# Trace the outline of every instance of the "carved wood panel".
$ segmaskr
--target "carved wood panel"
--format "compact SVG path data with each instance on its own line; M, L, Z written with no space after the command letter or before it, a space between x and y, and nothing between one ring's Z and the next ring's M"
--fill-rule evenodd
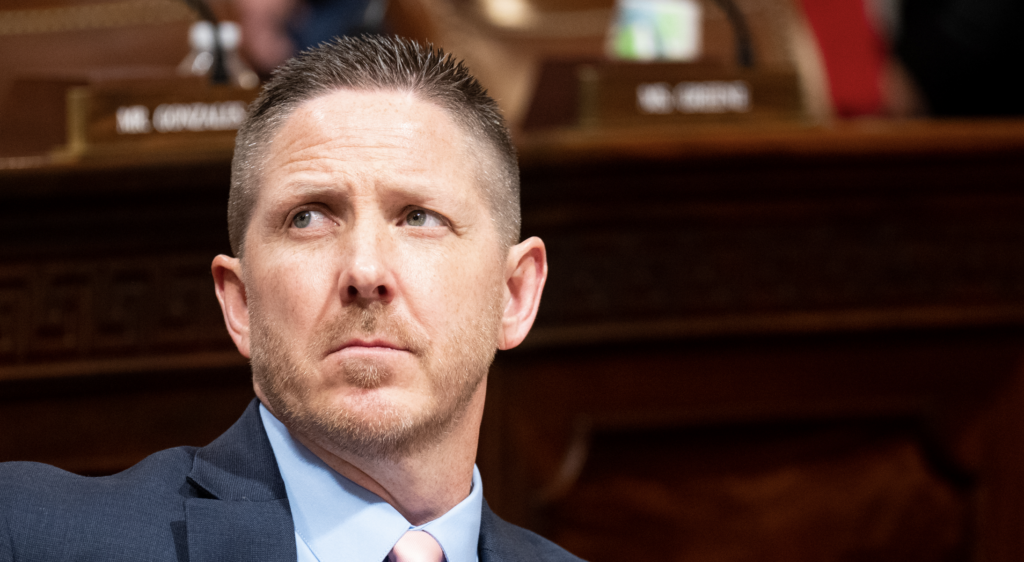
M209 254L146 257L128 260L101 260L36 264L20 266L0 266L0 373L6 368L64 361L152 356L210 351L230 351L234 348L226 332L214 294L209 268Z
M1023 325L1024 321L1024 197L1019 190L1024 174L1013 151L919 153L909 156L863 149L802 159L796 152L811 149L758 138L734 142L764 143L757 152L731 158L721 153L704 154L696 135L664 146L636 137L635 145L652 149L647 153L614 137L606 142L630 154L602 154L603 144L594 140L592 150L562 154L573 162L554 166L552 150L527 152L523 176L524 233L546 239L552 269L535 332L527 343L557 345L570 342L762 333L793 333L966 325Z
M794 311L852 310L874 308L904 310L937 305L961 308L1024 302L1024 223L1009 216L981 221L954 216L879 218L873 215L832 222L818 222L813 216L800 218L763 216L738 224L694 224L707 221L682 204L666 204L678 211L674 217L652 217L652 225L612 230L590 225L554 234L548 246L551 263L568 275L553 275L544 299L546 321L557 323L652 319L676 316L735 314L761 315Z
M491 378L480 460L490 502L499 514L553 537L597 562L635 555L684 560L972 560L1011 560L1022 544L1009 522L1020 516L1017 480L1024 461L1015 451L1023 422L1011 416L1001 402L1020 403L1019 381L1024 377L1024 334L1019 330L898 330L871 334L793 335L693 339L689 341L529 349L499 355Z
M227 335L213 291L210 263L215 254L227 251L225 217L228 171L226 162L199 162L187 164L122 163L116 166L57 166L49 170L16 170L0 175L0 360L0 380L159 371L190 366L206 368L244 364Z
M588 462L574 488L556 503L550 514L550 537L582 557L595 562L631 558L681 561L744 561L903 560L934 561L969 560L970 541L970 495L936 473L912 435L899 435L897 422L876 427L845 427L838 425L791 427L756 427L695 431L611 431L592 436Z

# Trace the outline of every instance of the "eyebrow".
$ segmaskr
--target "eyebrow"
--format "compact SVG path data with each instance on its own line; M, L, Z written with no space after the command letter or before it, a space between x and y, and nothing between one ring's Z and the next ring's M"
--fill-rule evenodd
M400 184L385 185L383 189L383 195L386 197L396 197L407 199L430 200L436 198L436 185L429 182L404 182Z
M334 185L303 183L297 183L295 184L287 185L286 189L279 191L274 197L266 199L267 209L273 212L277 212L286 207L290 207L300 201L297 200L323 200L336 199L339 195L339 187Z
M328 183L302 182L286 186L286 190L282 196L273 203L274 205L291 204L296 199L317 199L327 201L347 198L351 191L342 183ZM423 181L410 178L403 181L389 181L383 185L380 194L385 199L402 199L409 200L424 204L437 200L437 184L429 180Z
M296 196L301 196L304 198L312 197L316 198L323 197L334 197L339 195L339 189L343 192L347 192L346 188L336 183L323 184L303 182L301 183L290 184L286 186L282 199L287 199Z

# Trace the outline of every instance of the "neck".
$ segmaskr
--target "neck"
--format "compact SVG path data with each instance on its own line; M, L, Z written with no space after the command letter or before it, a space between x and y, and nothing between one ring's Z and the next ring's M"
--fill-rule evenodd
M383 460L360 457L338 450L329 443L319 441L289 429L293 436L330 467L346 478L380 497L391 505L413 525L420 525L440 517L468 496L472 486L472 477L483 411L486 383L484 379L478 387L465 411L452 429L438 442L396 459Z

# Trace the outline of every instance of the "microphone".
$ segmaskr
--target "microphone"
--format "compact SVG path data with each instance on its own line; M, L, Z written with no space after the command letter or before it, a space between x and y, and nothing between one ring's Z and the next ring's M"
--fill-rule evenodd
M210 22L213 26L215 31L213 45L213 61L210 74L210 79L212 84L228 84L229 77L225 62L225 54L220 35L216 30L218 29L218 23L216 17L205 0L183 0L189 7L196 11L201 18Z

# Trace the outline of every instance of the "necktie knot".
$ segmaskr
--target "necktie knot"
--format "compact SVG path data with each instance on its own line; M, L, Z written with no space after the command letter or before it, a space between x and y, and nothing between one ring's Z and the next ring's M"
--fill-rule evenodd
M445 558L440 544L428 533L424 531L407 531L394 546L387 558L387 562L444 562Z

